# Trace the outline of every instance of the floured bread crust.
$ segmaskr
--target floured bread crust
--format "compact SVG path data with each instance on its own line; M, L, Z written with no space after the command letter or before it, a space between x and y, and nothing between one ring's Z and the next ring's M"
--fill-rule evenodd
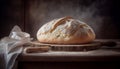
M38 41L45 43L51 43L66 44L72 44L87 43L93 41L95 38L95 34L92 28L85 23L78 20L74 19L71 17L62 17L64 18L55 19L45 24L39 29L37 33L37 37Z

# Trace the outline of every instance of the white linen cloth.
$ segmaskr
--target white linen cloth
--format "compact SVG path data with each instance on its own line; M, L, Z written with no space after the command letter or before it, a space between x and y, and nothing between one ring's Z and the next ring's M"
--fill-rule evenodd
M30 34L26 33L27 32L22 32L19 26L18 27L17 25L13 27L12 31L11 31L9 36L5 37L0 40L0 69L12 69L12 68L14 65L16 59L18 55L22 52L23 46L24 44L29 43L32 39L31 37L30 39Z

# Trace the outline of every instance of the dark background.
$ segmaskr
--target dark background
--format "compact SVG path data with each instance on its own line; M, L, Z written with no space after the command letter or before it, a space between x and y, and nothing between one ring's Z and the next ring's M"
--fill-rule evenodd
M120 21L119 17L120 15L119 0L0 0L0 38L4 37L9 35L10 31L13 27L15 25L17 25L21 27L23 31L30 33L32 37L36 38L36 33L39 28L45 23L55 18L58 18L66 16L72 16L73 18L80 19L80 20L85 22L93 28L95 32L97 37L95 38L108 39L119 39L120 37Z

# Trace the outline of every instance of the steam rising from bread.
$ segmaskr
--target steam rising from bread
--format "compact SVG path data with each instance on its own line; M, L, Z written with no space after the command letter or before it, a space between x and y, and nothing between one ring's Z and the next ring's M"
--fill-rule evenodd
M40 27L45 23L56 18L58 18L66 16L71 16L82 21L86 23L92 27L96 33L97 36L106 35L108 32L109 34L107 35L111 35L109 31L106 31L109 30L113 29L117 30L113 27L115 26L109 22L112 22L110 17L108 16L107 15L107 11L108 13L110 12L109 9L110 3L109 5L110 1L108 0L31 0L29 3L29 9L28 7L29 12L25 12L29 14L29 18L31 21L31 27L28 28L28 32L30 28L31 30L30 29L30 34L31 34L35 36L37 32L37 31L39 28ZM106 28L106 26L108 25L109 23L109 25L106 30ZM105 24L105 28L104 26Z

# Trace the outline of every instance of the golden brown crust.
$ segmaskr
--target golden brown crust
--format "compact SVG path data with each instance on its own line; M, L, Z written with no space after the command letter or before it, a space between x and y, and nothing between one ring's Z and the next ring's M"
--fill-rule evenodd
M65 17L63 18L57 19L49 22L44 25L38 30L37 34L37 38L40 42L47 43L55 43L66 44L70 44L83 43L87 43L93 41L95 38L95 34L92 28L85 23L82 22L78 20L76 20L71 17Z

